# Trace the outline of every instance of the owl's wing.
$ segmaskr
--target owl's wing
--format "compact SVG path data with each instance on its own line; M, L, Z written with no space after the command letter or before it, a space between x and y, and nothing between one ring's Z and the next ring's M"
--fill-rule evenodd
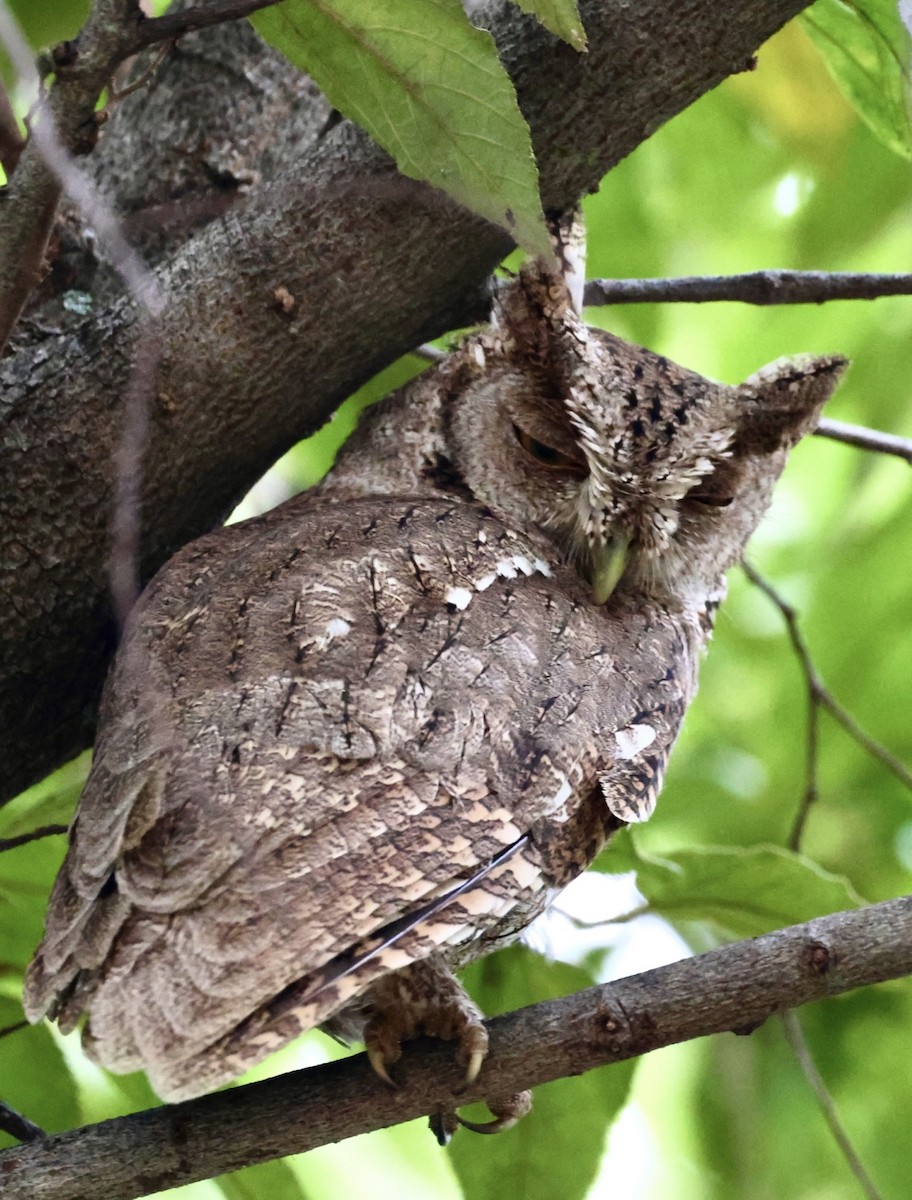
M643 706L634 661L645 635L592 608L574 575L545 560L542 547L514 534L476 506L458 501L371 501L289 507L249 526L227 529L188 548L160 574L141 603L106 690L97 755L50 908L46 936L28 976L25 1002L33 1019L51 1008L66 1028L90 1010L86 1044L101 1062L119 1071L146 1067L161 1094L173 1099L214 1087L346 1005L376 977L443 947L460 944L542 907L546 891L579 870L579 819L595 839L608 818L599 792L610 731L634 725Z

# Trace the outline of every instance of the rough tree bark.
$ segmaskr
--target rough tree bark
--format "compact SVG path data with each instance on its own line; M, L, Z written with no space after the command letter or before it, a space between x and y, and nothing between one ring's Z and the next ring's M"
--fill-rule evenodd
M484 280L510 247L506 236L431 190L398 178L390 161L347 122L325 121L325 103L268 52L247 49L250 31L240 28L188 36L145 94L122 104L94 168L132 220L167 299L143 472L142 577L147 578L178 546L216 524L266 467L372 374L421 340L475 320L484 312ZM45 307L34 308L0 370L0 718L5 768L0 798L8 798L87 745L113 634L106 570L111 512L112 460L134 357L136 318L131 302L113 294L109 272L86 276L79 254L74 278L96 298L89 317L67 321L53 286ZM590 52L580 56L503 0L481 10L497 41L532 129L546 209L566 208L661 124L732 72L746 69L758 45L807 5L805 0L732 0L723 10L711 0L582 0ZM182 192L190 195L173 230L168 204ZM280 286L295 299L291 314L274 300ZM58 291L74 283L62 269ZM164 174L167 196L153 182ZM227 117L208 128L219 108Z

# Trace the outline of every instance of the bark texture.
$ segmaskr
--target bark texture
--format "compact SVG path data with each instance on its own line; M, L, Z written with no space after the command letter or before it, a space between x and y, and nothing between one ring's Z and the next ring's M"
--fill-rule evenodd
M420 341L483 316L486 277L511 246L505 235L427 187L400 179L388 158L347 122L334 122L309 85L238 26L187 37L147 91L123 103L110 124L94 170L129 219L167 297L143 469L141 575L145 580L177 547L219 522L264 469L376 371ZM91 738L98 692L114 641L107 571L115 451L134 359L137 319L132 303L117 294L108 269L94 267L83 232L69 222L59 236L73 240L67 268L49 279L0 368L0 717L4 767L0 798L8 798L84 747ZM495 35L533 132L546 210L568 207L655 129L733 71L746 68L756 47L806 5L804 0L732 0L723 13L712 0L586 0L580 5L591 48L582 57L504 0L484 6L482 17ZM60 302L74 278L94 296L90 314L75 319ZM280 287L295 299L290 313L275 297Z

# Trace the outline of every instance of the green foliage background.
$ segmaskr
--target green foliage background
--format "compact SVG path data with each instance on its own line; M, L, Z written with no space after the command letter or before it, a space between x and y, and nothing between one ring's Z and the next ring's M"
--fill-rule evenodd
M608 851L598 866L605 875L637 872L639 913L620 928L649 955L667 956L671 930L695 950L839 908L908 892L912 867L912 796L825 717L820 756L820 794L798 857L784 849L803 789L806 700L801 673L770 603L733 571L731 590L655 819ZM775 1021L748 1038L719 1037L540 1089L535 1113L514 1132L482 1141L462 1133L444 1155L418 1123L169 1193L184 1200L418 1195L431 1199L607 1195L623 1200L848 1200L859 1192ZM912 185L907 161L885 147L845 100L801 26L791 25L760 51L758 70L732 78L664 128L613 171L587 205L590 275L635 276L734 272L762 268L907 271L912 269ZM907 464L814 438L797 449L749 557L798 608L814 658L828 685L868 731L908 762L912 759L909 682L912 677L912 473ZM855 361L829 415L910 436L912 299L767 309L737 305L630 306L590 313L590 319L712 376L734 383L775 356L804 351L842 351ZM800 1014L807 1038L856 1148L886 1198L908 1196L912 986L897 982L813 1007ZM73 1040L37 1027L0 1038L0 1097L52 1131L155 1103L143 1078L115 1079L86 1064ZM40 934L44 902L64 847L53 838L0 855L0 1027L19 1021L20 972ZM612 975L617 927L607 924L571 966L517 948L473 967L468 981L489 1012L502 1011ZM396 364L346 405L336 420L280 462L258 494L273 499L318 479L363 404L380 396L422 366L413 357ZM0 838L69 815L87 768L87 755L0 812ZM254 1071L255 1078L341 1053L317 1033ZM47 0L32 32L37 42L68 33L78 4ZM594 923L612 915L607 901L586 914Z

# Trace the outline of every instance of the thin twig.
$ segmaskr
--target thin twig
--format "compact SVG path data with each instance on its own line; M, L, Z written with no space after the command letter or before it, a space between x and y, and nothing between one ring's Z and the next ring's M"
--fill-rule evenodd
M852 273L776 270L765 270L729 276L699 276L672 278L620 279L598 279L587 281L583 303L592 306L626 303L683 302L694 303L733 301L759 305L822 303L835 300L868 300L888 295L912 295L912 274Z
M814 1093L823 1116L835 1141L857 1181L867 1200L883 1200L882 1194L875 1186L856 1152L840 1119L833 1099L818 1070L811 1054L798 1018L793 1011L782 1013L782 1023L786 1039L806 1079Z
M20 846L46 837L66 834L69 826L61 824L51 824L39 827L27 833L8 838L0 838L0 853L13 849Z
M0 1102L0 1129L22 1142L32 1142L40 1140L47 1136L43 1130L3 1102Z
M12 175L25 143L6 91L0 81L0 163L8 178Z
M854 425L821 417L814 432L820 436L874 452L897 456L912 465L912 440L865 427Z
M259 10L274 5L279 0L215 0L207 5L144 20L138 25L135 49L138 50L162 41L173 40L191 32L245 17Z
M794 850L799 849L802 833L811 807L816 798L817 718L819 708L825 709L862 748L898 778L905 787L912 790L912 774L902 761L864 731L852 715L832 696L814 666L808 647L799 628L797 612L772 585L747 562L743 562L742 567L748 579L764 593L779 610L785 622L790 640L800 663L808 688L809 712L807 783L804 796L789 838L789 847Z
M117 88L113 81L109 91L108 101L110 105L119 103L148 85L158 71L173 46L173 42L166 42L159 46L150 63L128 84L121 88ZM129 69L129 63L123 64Z

